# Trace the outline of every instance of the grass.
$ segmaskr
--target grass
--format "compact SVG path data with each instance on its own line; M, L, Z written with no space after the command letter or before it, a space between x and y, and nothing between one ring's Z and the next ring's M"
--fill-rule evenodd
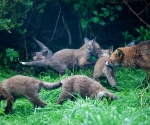
M79 96L76 101L72 101L68 100L61 105L56 105L56 101L61 91L61 88L54 90L47 91L42 89L40 93L40 97L48 104L45 108L41 108L33 109L33 105L29 101L25 99L18 99L14 104L14 109L12 114L6 115L2 113L6 105L6 101L1 101L0 106L0 124L3 125L20 125L18 124L25 125L149 125L150 121L150 92L145 92L147 91L140 86L146 74L145 71L139 69L135 69L117 68L116 76L118 85L119 91L113 90L107 83L105 79L101 81L102 85L106 87L110 91L114 93L119 99L114 101L110 103L105 98L103 101L87 99L83 99ZM61 77L54 73L50 71L49 73L42 73L36 78L47 81L52 82L58 81L73 73L69 71L62 77ZM10 71L7 73L0 69L0 81L19 73L12 71ZM91 68L79 69L81 70L74 71L74 74L82 74L90 76L92 70ZM33 76L32 74L28 73L27 72L28 76Z

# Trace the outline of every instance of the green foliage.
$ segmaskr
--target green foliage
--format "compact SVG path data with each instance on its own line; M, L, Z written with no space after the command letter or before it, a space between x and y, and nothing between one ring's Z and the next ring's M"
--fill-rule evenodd
M26 32L25 29L21 30L21 27L24 22L25 18L26 20L27 14L32 7L33 3L32 0L17 0L13 1L5 0L1 0L0 3L0 30L5 30L9 32L10 33L11 33L11 29L15 28L18 29L19 33L24 34Z
M19 99L15 101L13 113L10 115L6 115L2 113L6 105L6 101L2 101L0 107L0 123L4 125L7 124L15 125L18 124L28 124L32 125L36 124L49 125L108 125L106 124L113 125L142 125L140 124L148 125L150 122L150 111L149 113L150 108L149 103L150 105L150 92L146 92L144 88L143 90L140 86L146 74L143 70L137 69L117 68L116 76L118 85L120 91L115 91L108 87L109 85L103 82L100 83L116 95L119 99L114 101L110 103L105 99L102 101L96 100L98 99L92 100L89 98L84 99L79 96L76 101L72 101L68 100L61 105L56 105L56 101L61 92L61 88L56 89L47 91L42 89L40 93L40 98L48 104L45 108L40 108L33 109L33 105L28 101L24 99ZM51 72L46 74L42 74L37 78L49 82L53 82L58 81L69 76L66 74L62 77L52 76L56 74ZM83 74L88 76L92 73L92 69L87 68L81 69L75 72L75 74ZM3 78L1 75L4 71L0 69L0 82L6 78L16 75L12 72L8 74L3 75Z
M108 18L109 18L110 21L114 21L116 17L117 17L119 16L115 13L116 9L117 11L121 11L122 9L123 8L119 5L112 6L108 5L105 5L103 0L89 0L87 1L81 0L79 1L77 2L79 3L75 3L74 6L75 13L79 16L81 24L81 25L83 29L90 25L91 21L92 22L96 24L99 24L103 26L105 25L105 20L103 19Z
M124 31L126 32L122 32L122 33L124 37L125 43L125 47L127 43L127 41L131 40L132 36L132 35L127 32L129 31Z
M17 51L16 52L13 48L9 48L5 50L5 53L1 53L1 56L0 57L2 62L0 63L4 64L4 65L9 67L10 65L10 63L15 62L17 62L19 59L19 55Z
M146 28L143 26L138 27L140 28L135 28L135 29L139 34L138 38L137 36L137 41L145 41L150 39L150 28Z

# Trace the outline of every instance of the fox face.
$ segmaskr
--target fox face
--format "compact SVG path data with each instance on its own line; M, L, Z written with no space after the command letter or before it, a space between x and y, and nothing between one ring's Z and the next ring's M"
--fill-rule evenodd
M98 55L99 58L103 56L106 57L108 57L109 58L113 51L113 46L112 46L108 49L103 49L99 50L102 52L99 54Z
M85 37L84 40L84 42L89 41L90 41L90 42L87 48L90 50L91 50L91 55L92 53L95 57L96 56L101 53L101 49L99 44L93 39L94 40L89 40L89 39Z
M101 53L101 49L99 44L96 42L94 42L92 54L96 56L97 55L100 53Z
M91 52L92 52L93 48L94 41L93 40L89 40L91 41L86 42L88 51Z
M111 55L109 60L104 63L107 65L112 66L116 66L120 65L120 64L122 60L124 55L122 51L120 49L116 49Z
M43 51L45 52L42 51L40 52L36 52L32 53L33 59L34 61L38 60L42 60L46 59L48 52L49 51Z

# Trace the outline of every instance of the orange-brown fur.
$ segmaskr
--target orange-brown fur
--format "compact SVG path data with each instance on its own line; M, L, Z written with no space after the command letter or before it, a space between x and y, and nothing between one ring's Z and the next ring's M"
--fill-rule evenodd
M86 76L82 75L75 75L73 76L69 76L69 77L64 79L61 81L62 85L62 92L60 96L57 101L57 104L62 104L66 99L70 99L77 94L78 94L82 97L84 98L87 97L91 97L89 98L94 99L96 97L100 99L102 99L104 95L105 96L106 96L112 100L116 99L115 95L111 93L106 89L98 82L97 82L90 78Z
M18 98L24 97L31 101L34 105L34 106L38 106L45 107L46 105L46 103L42 101L39 97L39 94L41 87L47 90L55 89L61 86L61 84L60 82L52 83L41 81L31 77L19 75L17 75L10 78L4 80L0 85L0 101L3 100L7 100L7 106L5 108L5 113L9 113L12 112L13 106L14 101Z
M136 45L135 45L128 47L122 47L117 49L111 54L110 58L107 63L110 65L112 65L116 66L121 65L127 67L138 67L143 69L146 70L148 77L150 74L150 40L147 41L143 42L142 42Z

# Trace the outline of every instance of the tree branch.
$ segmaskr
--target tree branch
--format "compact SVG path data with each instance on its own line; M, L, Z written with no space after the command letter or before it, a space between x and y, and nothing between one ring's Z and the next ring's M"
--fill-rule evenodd
M138 19L143 22L146 26L150 28L150 25L149 25L143 20L139 17L137 13L135 13L135 12L129 5L125 0L122 1L127 5L127 7L138 17L136 18L140 18Z

